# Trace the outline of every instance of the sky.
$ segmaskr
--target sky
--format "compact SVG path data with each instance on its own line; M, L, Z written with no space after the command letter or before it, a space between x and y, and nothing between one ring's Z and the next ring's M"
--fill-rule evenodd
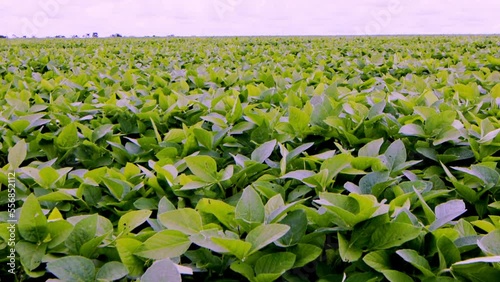
M309 35L366 35L389 34L500 34L500 0L319 0L126 0L122 1L112 0L0 0L0 35L34 36L41 37L60 35L70 36L98 32L101 37L117 33L127 36L164 36L172 34L178 36Z

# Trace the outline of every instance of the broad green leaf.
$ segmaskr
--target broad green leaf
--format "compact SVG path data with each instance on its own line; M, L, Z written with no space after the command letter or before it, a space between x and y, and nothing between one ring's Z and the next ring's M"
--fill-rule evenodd
M379 272L390 270L393 268L391 264L391 260L389 255L387 251L385 250L379 250L377 251L373 251L367 254L363 257L363 261L369 266L375 270Z
M338 236L339 252L341 257L344 262L354 262L360 259L362 255L363 251L363 250L359 249L354 246L351 246L349 241L347 241L344 235L342 235L339 231Z
M407 136L414 136L425 137L426 135L424 130L421 126L414 124L409 124L402 126L399 131L399 133L400 133Z
M375 197L379 197L383 191L387 188L392 181L389 177L389 172L372 172L362 177L359 182L359 188L363 194L371 194L375 196Z
M254 278L255 274L253 269L252 266L246 263L238 261L234 262L230 265L231 270L232 270L242 275L250 281L254 281Z
M456 263L451 266L451 271L454 275L467 279L467 281L479 282L488 281L496 281L500 275L500 270L493 267L487 263L496 263L500 262L500 256L494 256L492 257L482 257L470 259L462 261Z
M244 189L240 199L237 204L235 210L235 219L250 225L250 228L253 228L253 225L263 223L265 218L265 212L264 205L258 193L250 186Z
M40 265L45 254L47 248L47 244L43 243L44 244L35 244L24 241L16 242L15 249L19 255L21 263L25 269L31 271L35 269Z
M68 237L71 233L74 227L68 222L64 220L57 220L59 221L48 222L47 226L49 234L51 239L49 243L48 244L48 248L50 249L56 247L60 244L64 243L67 239Z
M30 242L35 243L40 243L44 241L48 234L47 219L43 213L39 203L36 197L31 193L26 199L22 206L18 224L18 229L21 237Z
M491 232L485 236L480 240L479 239L478 245L485 254L491 256L500 256L500 229Z
M59 279L64 281L87 282L94 282L95 280L96 270L94 264L90 259L79 256L68 256L52 261L47 264L47 270L53 274Z
M486 184L488 188L497 185L500 179L500 175L498 172L491 168L483 165L472 165L470 169L466 168L458 167L452 167L453 169L461 171L470 175L472 175L476 177L482 181Z
M302 134L308 127L310 118L308 114L302 110L295 107L290 107L289 110L289 122L297 133Z
M75 123L69 123L71 124L65 126L57 137L56 139L56 143L60 148L67 149L75 147L78 143L79 139L78 136L77 127Z
M213 138L212 134L208 131L200 128L194 128L193 131L194 135L195 133L196 138L201 145L208 149L212 149L213 147Z
M119 234L127 234L145 222L149 218L152 213L150 210L142 210L138 211L131 211L121 216L118 222L118 230L117 230Z
M126 268L122 263L115 261L110 261L112 262L108 262L102 266L99 270L96 275L96 279L101 279L109 281L119 280L128 274L128 270Z
M280 224L270 224L266 225L261 225L255 228L248 233L245 241L251 243L252 247L250 253L250 254L259 250L271 243L277 240L283 236L288 232L290 228L288 225Z
M370 249L374 250L381 249L386 249L399 246L406 242L414 239L420 235L421 228L409 224L394 222L396 223L386 223L379 227L371 236Z
M320 193L320 200L315 200L315 202L321 205L325 208L332 214L331 221L341 227L348 229L352 229L357 224L361 222L377 215L376 211L381 208L376 199L373 195L367 195L351 194L348 196L332 193Z
M77 223L65 242L66 246L72 254L80 254L80 250L83 245L88 242L95 238L97 232L98 216L96 213L83 219Z
M358 156L373 157L374 157L378 156L381 147L384 141L381 137L380 139L378 139L371 141L359 149Z
M311 262L315 260L320 256L323 251L322 249L314 245L308 244L303 244L299 243L290 249L290 252L294 253L296 257L295 263L293 267L296 268L302 267Z
M212 183L217 181L217 165L215 161L212 157L206 156L191 156L184 158L186 164L192 173L198 177L202 180L207 182Z
M212 214L223 224L227 227L233 230L237 230L237 224L235 221L235 207L228 204L224 202L219 200L209 199L204 198L199 201L196 207L197 210L203 213L207 213Z
M415 250L407 249L401 249L395 252L404 260L409 263L422 272L425 277L430 277L435 276L431 269L431 268L427 260L416 252Z
M293 267L295 262L296 257L293 253L285 252L279 252L277 253L273 253L260 257L257 261L255 265L255 271L256 275L267 273L282 274Z
M408 275L402 272L401 272L394 270L383 270L382 273L388 281L393 282L413 282L414 280Z
M181 275L178 270L176 265L169 259L164 259L155 262L150 266L142 276L140 280L142 282L157 282L160 278L162 281L175 282L182 282Z
M251 156L251 160L252 160L258 163L262 163L269 158L273 151L277 143L277 141L276 140L273 140L266 142L261 145L252 152Z
M168 211L171 211L176 209L174 205L165 197L162 197L159 202L158 205L158 215L162 214Z
M212 241L222 247L228 252L236 256L238 259L243 260L250 254L250 250L252 249L252 245L251 243L242 241L243 240L228 238L220 238L214 237L216 238L212 238Z
M328 159L323 162L320 169L321 170L327 169L328 171L328 178L331 179L335 177L344 169L350 167L350 163L353 158L351 155L345 154L340 154Z
M134 277L139 277L143 272L144 262L136 256L134 254L137 249L142 245L142 242L132 238L120 238L116 240L116 248L119 255L121 261L128 270L129 276Z
M195 234L201 230L203 226L201 216L196 210L188 208L184 208L182 209L170 211L163 213L158 216L159 221L166 227L169 229L181 231L185 234L190 235Z
M145 241L142 246L137 249L134 254L138 256L150 259L159 260L167 258L178 257L185 253L188 249L191 243L187 235L179 231L173 230L164 230L157 233Z
M435 213L436 219L429 228L431 232L437 229L457 217L466 212L465 203L461 200L452 200L445 203L439 204L435 209Z
M13 147L9 149L8 157L8 161L12 170L19 168L19 167L26 158L27 154L27 145L23 138L22 140L16 143Z
M277 246L285 247L289 247L297 244L306 233L308 223L306 215L303 210L296 210L291 212L283 219L278 223L287 225L290 227L289 231L282 237L275 242Z
M385 152L384 155L387 162L387 167L391 170L393 170L400 165L406 161L407 157L406 153L406 149L403 142L401 140L397 140L391 144Z
M461 257L461 256L460 252L456 246L448 237L444 236L443 236L438 239L437 244L440 262L440 268L443 269L450 267L453 263L460 261Z
M196 234L189 236L190 240L195 244L199 246L219 253L223 253L228 251L227 249L222 247L211 239L216 238L239 239L238 234L227 231L225 232L219 229L211 229L203 230Z
M60 191L53 192L43 195L39 197L38 198L39 201L60 202L67 201L74 201L75 199L70 195L62 190L58 190Z
M500 83L497 83L491 90L490 92L493 99L494 98L500 98Z

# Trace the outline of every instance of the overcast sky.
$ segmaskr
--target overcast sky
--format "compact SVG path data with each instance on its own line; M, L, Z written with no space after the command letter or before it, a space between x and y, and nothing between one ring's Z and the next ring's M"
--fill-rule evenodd
M181 36L244 35L354 35L377 34L500 34L500 0L320 0L126 0L122 1L114 0L0 0L0 35L34 35L38 37L60 35L69 36L97 32L102 36L108 36L114 33L137 36L155 35L160 36L172 34Z

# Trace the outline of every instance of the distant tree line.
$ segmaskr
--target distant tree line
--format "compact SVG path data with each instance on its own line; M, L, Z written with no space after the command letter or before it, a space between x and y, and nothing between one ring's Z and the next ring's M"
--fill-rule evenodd
M93 38L98 38L99 36L97 32L95 32L91 34L89 33L82 35L81 38L88 38L92 37ZM125 37L119 33L116 33L111 35L112 38L118 38ZM11 36L14 38L27 38L27 36L25 36L19 37L14 34ZM56 35L55 38L67 38L63 35ZM0 39L5 39L9 37L5 35L0 35ZM73 35L72 38L80 38L78 35ZM166 37L172 37L176 36L173 34L171 34ZM156 35L151 36L154 37L156 37ZM32 36L32 38L35 38L35 36ZM145 36L148 37L150 36Z

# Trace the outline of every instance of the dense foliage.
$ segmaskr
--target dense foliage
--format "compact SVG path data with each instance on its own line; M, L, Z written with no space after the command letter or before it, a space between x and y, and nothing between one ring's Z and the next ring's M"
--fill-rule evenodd
M498 37L379 37L373 38L200 38L64 40L9 40L0 42L0 184L0 272L5 281L58 278L62 281L181 281L291 281L497 281L500 276L500 168L500 49ZM9 190L14 185L17 222L15 275L9 274Z

